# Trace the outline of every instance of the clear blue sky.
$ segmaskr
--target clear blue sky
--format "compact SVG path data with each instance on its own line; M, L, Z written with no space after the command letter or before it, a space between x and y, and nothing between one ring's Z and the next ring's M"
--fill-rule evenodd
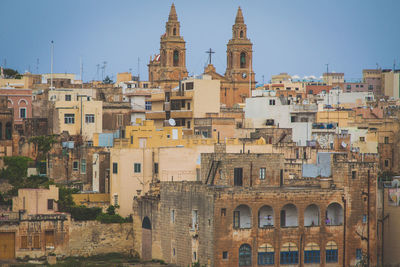
M330 71L345 72L345 78L361 78L362 68L376 68L376 62L383 68L391 68L395 58L400 68L400 1L396 0L229 0L199 1L175 0L178 17L181 23L181 32L187 43L187 67L190 74L200 74L207 60L206 50L211 48L216 51L213 60L218 72L223 74L226 66L226 44L231 37L231 31L238 5L242 7L248 30L248 36L254 44L253 67L258 81L262 81L262 74L268 81L272 75L282 72L300 76L311 75L320 76L326 69L325 63L329 63ZM25 0L0 0L0 65L6 59L7 67L15 68L22 72L29 69L36 73L36 62L39 57L39 72L43 73L50 72L50 41L55 40L55 57L54 72L71 72L79 75L81 56L84 64L84 80L96 78L96 65L107 61L106 74L110 75L131 70L135 75L138 70L138 56L140 60L140 77L147 79L147 65L149 56L159 52L159 39L163 32L172 0L148 0L144 1L124 0L43 0L37 1Z

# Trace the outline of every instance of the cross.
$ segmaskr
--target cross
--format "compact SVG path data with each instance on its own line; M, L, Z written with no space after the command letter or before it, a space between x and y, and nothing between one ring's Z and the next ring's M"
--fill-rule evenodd
M209 63L211 66L212 62L211 64L212 60L211 62L212 57L212 53L213 54L216 52L212 51L211 47L210 49L205 52L209 54Z

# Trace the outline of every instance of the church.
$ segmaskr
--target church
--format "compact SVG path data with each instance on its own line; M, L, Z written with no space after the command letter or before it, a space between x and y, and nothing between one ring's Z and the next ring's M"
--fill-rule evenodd
M211 63L205 68L204 73L221 82L220 95L221 105L227 107L233 107L240 103L244 103L246 98L251 96L251 90L255 90L255 74L252 67L252 44L250 40L247 36L247 29L241 8L239 6L236 16L234 25L232 27L232 36L227 45L227 67L224 75L217 73L215 68ZM160 53L151 58L148 67L148 73L149 81L153 87L159 87L168 92L179 85L179 81L188 76L188 72L186 68L186 48L184 38L180 34L180 25L174 4L172 4L167 23L166 21L165 32L160 39Z

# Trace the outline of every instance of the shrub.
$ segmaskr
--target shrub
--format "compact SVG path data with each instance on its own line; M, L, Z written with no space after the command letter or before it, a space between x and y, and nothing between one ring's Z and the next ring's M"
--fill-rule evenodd
M119 215L117 214L109 215L111 214L101 213L96 218L96 220L101 222L102 223L123 223L127 222L127 220Z
M74 207L70 207L70 209L71 217L75 220L79 221L90 220L95 220L100 213L101 215L101 208L96 207L90 208L83 206L72 206Z

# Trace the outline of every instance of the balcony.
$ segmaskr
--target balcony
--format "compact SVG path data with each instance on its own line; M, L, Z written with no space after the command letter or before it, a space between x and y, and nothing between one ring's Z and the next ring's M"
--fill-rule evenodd
M171 100L189 100L193 98L193 91L175 91L177 92L172 92L171 96Z
M17 223L19 220L20 216L18 212L0 212L0 225L4 224Z
M177 119L182 118L192 118L193 116L193 112L190 110L174 110L172 111L171 112L171 118Z
M146 112L146 119L149 120L155 120L160 119L164 120L166 119L166 115L165 111L148 111L150 112Z

